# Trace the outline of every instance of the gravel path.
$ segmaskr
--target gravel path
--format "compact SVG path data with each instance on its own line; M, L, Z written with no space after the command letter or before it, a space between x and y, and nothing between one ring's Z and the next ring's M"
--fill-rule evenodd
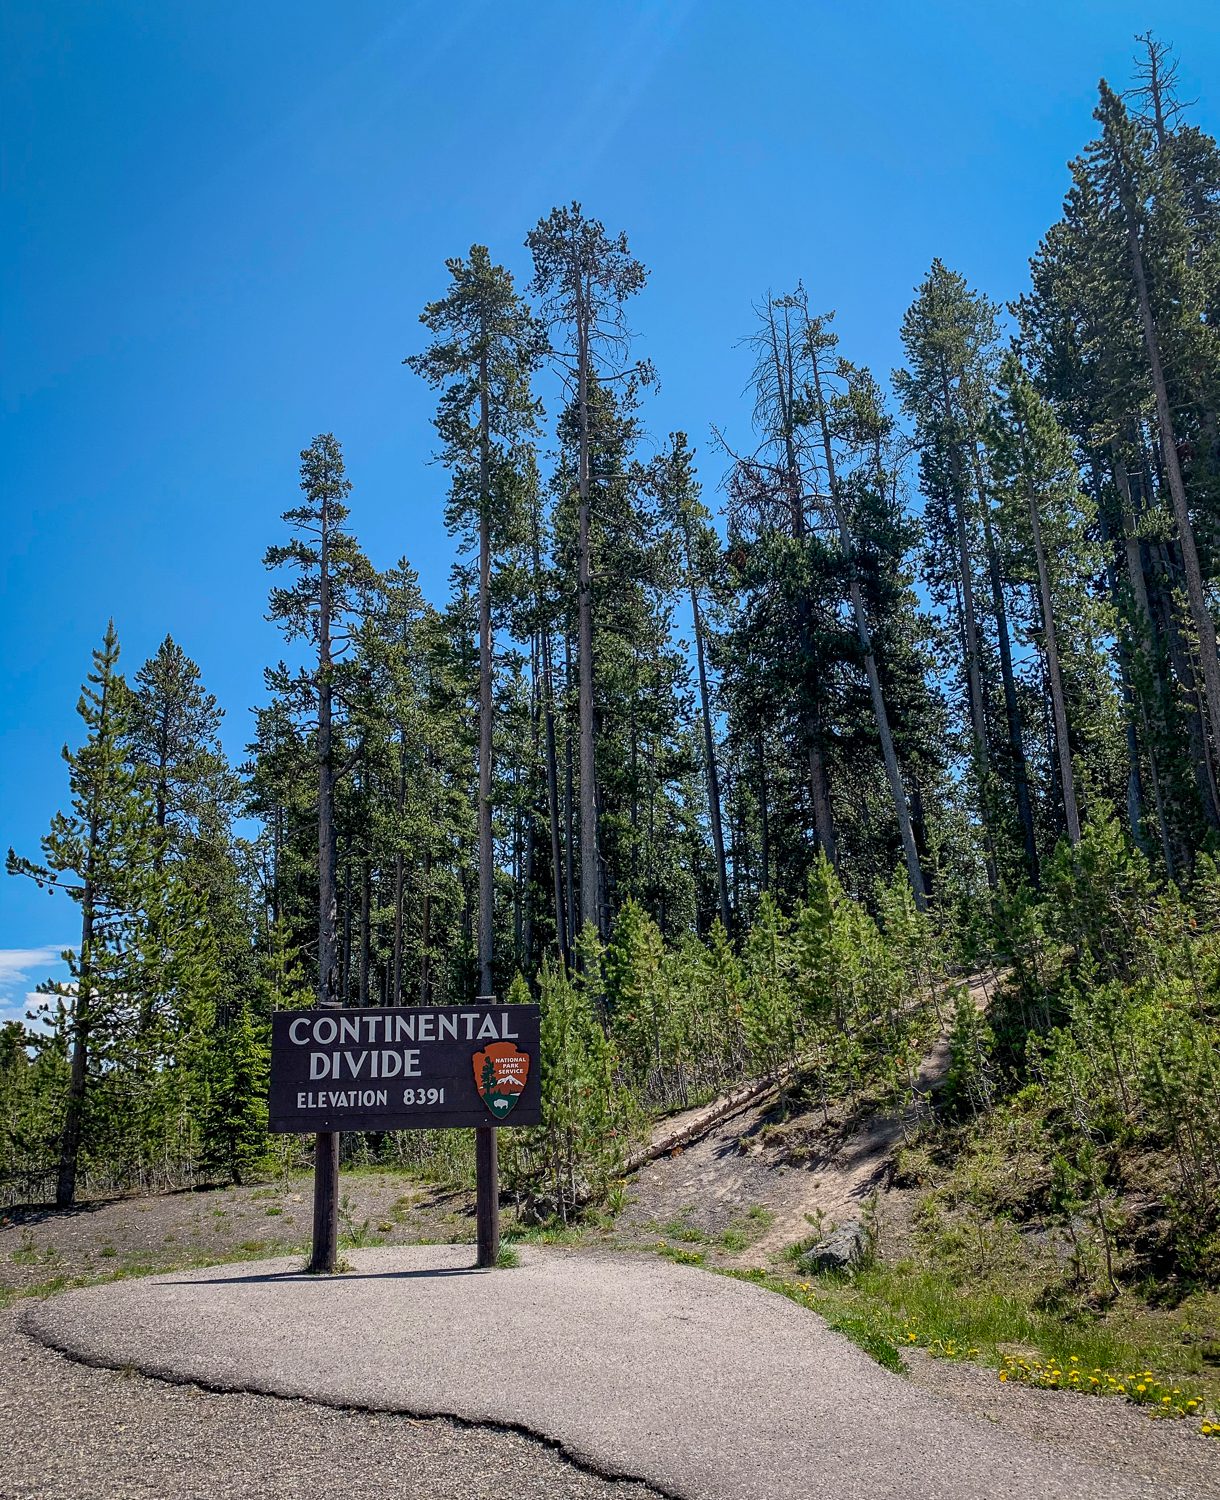
M24 1322L38 1337L86 1358L228 1389L265 1391L362 1407L517 1426L546 1437L598 1471L644 1478L663 1492L690 1500L928 1500L989 1500L1013 1489L1070 1500L1186 1500L1210 1494L1205 1456L1195 1471L1125 1454L1119 1464L1103 1445L1053 1446L958 1411L953 1405L882 1369L815 1317L754 1286L650 1258L526 1251L516 1271L471 1272L468 1249L434 1247L352 1252L355 1273L334 1279L302 1276L288 1260L126 1282L25 1305ZM319 1473L290 1440L275 1447L284 1468ZM474 1495L477 1488L445 1489L451 1472L430 1489L416 1476L402 1493ZM306 1406L301 1428L307 1434L315 1413ZM508 1491L530 1494L515 1477Z
M220 1394L80 1364L54 1352L17 1330L17 1311L0 1314L0 1496L12 1500L146 1500L332 1500L337 1495L362 1500L501 1500L654 1500L654 1493L642 1485L617 1483L582 1472L545 1445L515 1433L460 1426L452 1422L350 1411L250 1394Z

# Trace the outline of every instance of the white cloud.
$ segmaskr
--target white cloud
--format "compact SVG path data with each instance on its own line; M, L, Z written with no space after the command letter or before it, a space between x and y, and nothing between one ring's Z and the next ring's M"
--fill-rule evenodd
M27 1012L36 1008L45 997L33 992L27 994L8 997L0 997L0 1026L11 1021L16 1021L28 1026L37 1026L38 1023L27 1022Z
M46 1029L39 1021L27 1022L27 1011L38 1009L46 998L35 991L31 985L47 978L67 979L67 967L59 955L72 945L66 943L27 948L0 949L0 1023L18 1021L35 1029Z
M45 976L38 972L49 968L63 968L61 953L73 945L65 943L31 948L0 949L0 989L7 989L32 977L37 979Z

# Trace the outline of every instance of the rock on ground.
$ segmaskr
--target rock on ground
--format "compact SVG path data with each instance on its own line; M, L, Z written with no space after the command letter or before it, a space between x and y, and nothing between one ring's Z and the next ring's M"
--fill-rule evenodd
M832 1270L847 1270L860 1264L864 1258L867 1247L867 1235L862 1223L854 1220L838 1226L823 1239L802 1254L800 1264L809 1272L820 1272Z

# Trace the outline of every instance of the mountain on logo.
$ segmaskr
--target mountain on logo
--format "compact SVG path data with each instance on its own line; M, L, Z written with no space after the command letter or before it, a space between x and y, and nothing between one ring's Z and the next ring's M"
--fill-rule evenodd
M494 1117L505 1118L516 1105L528 1078L530 1057L510 1041L497 1041L474 1053L472 1060L475 1080L479 1095Z

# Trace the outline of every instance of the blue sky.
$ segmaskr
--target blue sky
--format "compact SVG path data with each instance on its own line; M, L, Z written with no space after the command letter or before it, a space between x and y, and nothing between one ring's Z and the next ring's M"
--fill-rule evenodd
M523 235L553 204L578 198L613 230L624 228L653 275L631 319L663 382L646 415L654 434L685 427L702 454L712 495L719 468L706 440L711 422L741 432L750 301L803 277L817 306L836 308L845 352L885 373L898 361L897 325L915 284L938 254L1000 300L1024 288L1027 258L1059 208L1067 158L1089 138L1097 77L1127 81L1134 33L1151 25L1181 53L1183 92L1212 131L1220 108L1220 8L1210 3L876 4L451 0L446 4L259 0L257 5L6 0L0 46L4 152L1 443L6 524L0 537L0 844L31 854L66 788L59 747L76 736L74 705L90 652L113 614L131 673L171 630L227 708L226 744L239 757L278 639L262 617L267 583L260 559L295 491L298 452L318 431L333 430L345 445L357 533L378 564L408 554L432 598L442 597L453 549L442 522L444 474L429 465L431 395L400 364L419 344L418 309L444 285L443 260L479 240L527 279ZM75 909L0 877L0 1014L14 1011L75 930Z

